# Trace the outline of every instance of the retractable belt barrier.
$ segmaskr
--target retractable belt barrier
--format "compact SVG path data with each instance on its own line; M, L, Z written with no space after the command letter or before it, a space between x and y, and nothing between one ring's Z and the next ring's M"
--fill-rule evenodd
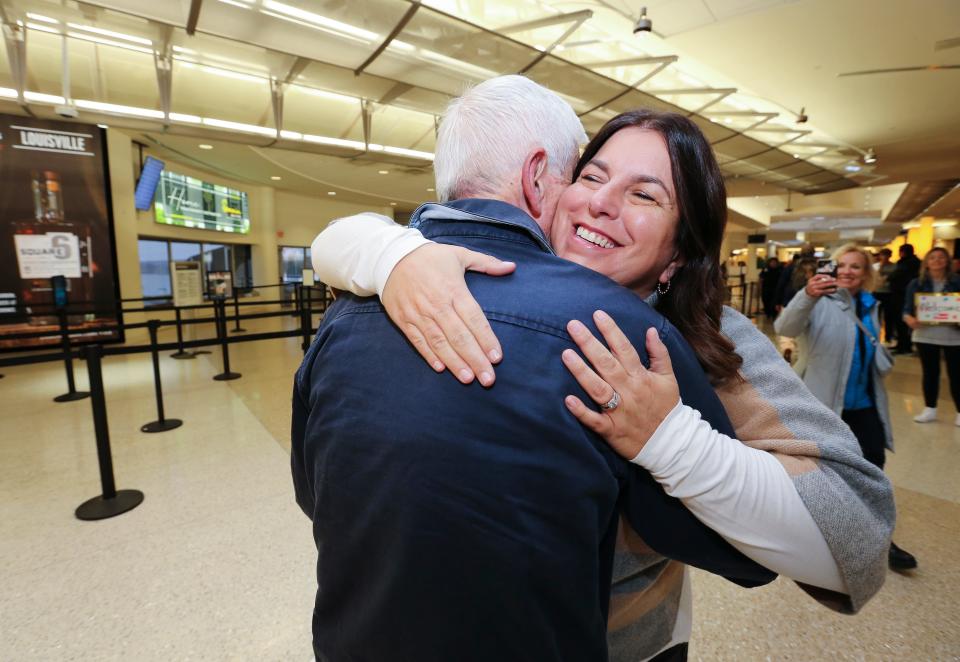
M57 309L59 330L0 335L2 339L59 339L59 351L42 351L55 347L51 344L34 347L39 352L0 358L0 367L14 366L64 361L68 392L53 399L58 402L68 402L90 397L93 418L102 493L77 507L74 514L80 520L96 520L110 518L136 508L144 499L143 493L133 489L117 490L114 475L102 367L102 357L150 352L153 371L157 419L141 426L140 430L146 434L172 430L183 426L183 420L165 417L161 376L160 353L176 349L171 358L194 359L196 354L210 351L199 348L220 344L223 371L212 378L217 381L237 380L242 374L231 370L229 348L233 343L300 337L302 350L307 352L314 332L313 315L325 313L330 300L326 292L319 298L314 297L316 288L297 284L294 315L300 315L298 329L263 332L234 337L229 336L226 300L222 296L202 305L184 306L162 305L130 310L111 309L111 313L174 311L175 318L170 320L151 319L143 323L107 325L95 328L96 332L147 328L150 344L105 346L100 343L89 343L78 349L71 341L72 336L89 336L92 329L69 329L68 314L88 313L72 307ZM246 332L240 325L240 320L265 319L291 315L287 310L240 315L240 307L246 305L289 305L289 301L281 300L240 302L235 290L233 298L233 333ZM184 325L214 323L216 337L193 340L183 340ZM77 357L86 360L90 392L76 390L73 362ZM175 326L177 335L175 342L159 343L158 332L162 326ZM180 312L185 309L212 309L213 317L183 319ZM117 303L130 303L164 299L164 297L121 299ZM288 287L284 283L259 287Z

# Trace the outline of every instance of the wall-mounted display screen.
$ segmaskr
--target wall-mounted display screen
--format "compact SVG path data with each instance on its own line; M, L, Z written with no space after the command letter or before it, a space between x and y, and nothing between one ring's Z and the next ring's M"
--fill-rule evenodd
M156 223L241 234L249 234L250 226L248 197L247 193L224 186L168 171L162 171L154 205Z
M0 114L0 351L20 349L31 346L60 344L55 333L30 339L15 336L55 332L59 327L58 309L65 308L74 343L123 340L115 325L120 319L113 233L107 194L108 187L103 131L94 126Z
M143 164L140 177L135 192L135 206L137 210L147 211L151 208L161 173L164 167L164 162L150 156L148 156Z

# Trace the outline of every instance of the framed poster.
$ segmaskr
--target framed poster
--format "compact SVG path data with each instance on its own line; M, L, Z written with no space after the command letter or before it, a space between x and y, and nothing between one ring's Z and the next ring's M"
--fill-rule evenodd
M0 351L60 343L57 338L29 339L4 339L4 335L56 330L58 326L55 303L67 303L69 328L83 332L72 337L73 342L105 342L122 340L121 331L104 329L120 321L119 295L104 132L96 126L0 114L0 292L4 292L4 305L0 311ZM66 291L54 291L53 278L63 277Z
M170 268L172 279L173 300L175 307L199 305L203 304L203 294L200 261L171 261Z
M208 272L207 276L208 294L212 297L220 297L229 298L233 296L232 273L227 270L222 272Z
M960 324L960 293L915 293L915 303L916 317L921 323L930 324Z

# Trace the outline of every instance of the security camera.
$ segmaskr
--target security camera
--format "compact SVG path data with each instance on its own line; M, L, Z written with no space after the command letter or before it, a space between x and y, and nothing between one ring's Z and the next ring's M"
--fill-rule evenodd
M641 7L641 16L637 21L633 29L633 33L636 34L642 32L652 32L652 21L647 16L646 7Z
M796 122L798 124L802 124L808 122L808 117L805 112L805 107L802 107L799 114L797 115Z
M77 118L79 114L78 110L74 106L70 105L57 105L54 109L57 115L67 118Z

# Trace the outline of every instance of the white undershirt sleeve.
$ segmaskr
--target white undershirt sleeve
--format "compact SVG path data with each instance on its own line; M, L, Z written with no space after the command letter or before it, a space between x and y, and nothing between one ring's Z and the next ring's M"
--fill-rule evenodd
M748 557L773 571L799 582L843 593L846 588L839 569L819 528L810 514L782 464L770 453L752 448L714 430L700 416L699 412L679 402L632 461L646 468L670 496L678 497L692 513Z
M345 290L360 296L382 295L383 289L389 276L396 264L412 251L429 242L418 230L399 225L388 217L370 212L366 212L333 221L314 239L311 248L311 257L315 278L336 289Z

